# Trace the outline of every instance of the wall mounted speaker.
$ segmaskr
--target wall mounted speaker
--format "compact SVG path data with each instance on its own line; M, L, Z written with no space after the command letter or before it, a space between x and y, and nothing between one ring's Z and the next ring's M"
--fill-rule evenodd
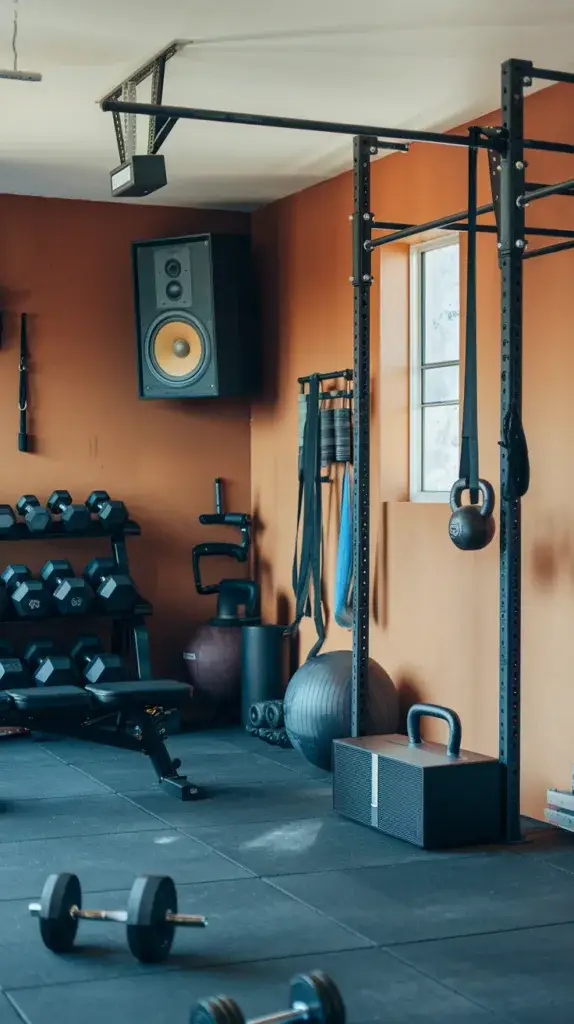
M141 398L153 399L214 397L219 396L251 396L257 392L259 362L256 335L255 297L249 235L203 234L179 238L163 239L133 243L132 250L137 343L138 391Z

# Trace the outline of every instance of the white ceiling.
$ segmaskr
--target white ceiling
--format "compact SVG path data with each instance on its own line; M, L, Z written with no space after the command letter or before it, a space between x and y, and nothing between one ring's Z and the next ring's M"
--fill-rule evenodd
M510 56L530 59L540 65L574 70L574 0L272 0L19 0L19 68L43 73L41 84L1 81L0 188L1 192L109 200L109 170L119 163L111 115L102 113L96 102L146 59L176 38L215 40L191 46L168 63L164 99L166 103L414 128L443 129L478 116L499 106L499 63ZM252 208L337 174L350 165L350 140L346 137L243 126L180 122L164 146L170 184L143 202L160 204ZM0 0L0 67L12 67L11 45L13 0ZM149 99L149 87L141 86L137 99ZM140 118L143 142L148 122Z

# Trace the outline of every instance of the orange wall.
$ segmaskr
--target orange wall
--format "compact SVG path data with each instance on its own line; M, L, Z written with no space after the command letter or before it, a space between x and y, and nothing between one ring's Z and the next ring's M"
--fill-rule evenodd
M227 508L247 511L250 499L249 409L246 403L222 401L139 401L137 395L130 253L131 240L209 231L249 231L249 218L239 214L1 196L0 290L2 308L7 311L4 341L0 355L0 448L2 455L2 502L15 502L20 493L33 492L43 501L54 488L68 488L76 500L83 500L93 488L103 488L126 502L133 517L141 523L143 536L128 543L133 575L143 595L157 606L151 625L155 671L181 673L181 649L193 619L201 621L211 613L212 600L195 595L191 570L191 546L205 537L197 515L213 508L213 476L220 475L227 483ZM46 557L71 557L78 569L95 553L107 555L106 544L78 540L57 545L40 542L2 544L1 562L24 561L37 570ZM20 454L17 449L18 413L17 404L19 327L17 313L30 313L30 428L36 439L36 454ZM17 640L23 626L11 630Z
M479 553L460 553L447 538L448 506L407 502L408 456L406 303L408 294L406 246L380 250L374 261L375 284L372 290L372 572L373 590L371 652L405 692L457 708L462 718L465 747L497 755L498 626L498 543ZM574 601L574 474L570 471L574 426L572 383L574 379L574 252L567 252L525 264L524 419L531 454L532 484L524 503L523 567L523 809L541 817L546 786L570 787L570 765L574 760L573 721ZM352 209L352 179L349 173L274 204L252 217L262 283L267 346L267 393L252 411L252 500L262 522L259 545L266 614L275 615L278 599L290 594L290 572L296 511L297 375L346 367L352 360L351 232L348 216ZM466 153L445 147L414 145L409 154L386 157L374 164L372 208L379 219L420 222L466 207ZM479 235L479 390L482 475L498 484L500 355L499 278L494 239ZM527 135L574 141L571 91L559 85L527 100ZM555 197L528 210L529 223L574 227L573 200ZM530 154L529 179L548 182L572 175L567 157ZM337 524L336 488L326 489L327 593L332 595ZM326 648L350 647L350 634L331 625ZM486 157L482 156L479 202L489 201ZM301 637L304 652L309 648L314 631L306 620ZM482 123L496 124L497 115L488 115Z

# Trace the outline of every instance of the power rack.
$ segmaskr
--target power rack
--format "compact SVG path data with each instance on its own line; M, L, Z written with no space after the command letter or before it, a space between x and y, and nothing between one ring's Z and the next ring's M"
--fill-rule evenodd
M523 454L512 440L522 428L522 319L523 261L574 247L574 230L526 226L525 205L552 195L574 195L574 179L550 184L525 182L526 150L574 154L573 143L524 138L524 95L535 79L574 84L574 74L541 68L525 60L511 59L501 64L501 126L495 130L473 126L467 135L442 133L135 102L126 102L107 96L101 103L102 110L112 112L117 133L120 114L150 116L150 132L157 123L173 126L179 119L239 124L350 135L353 139L353 274L351 279L354 291L354 568L355 590L353 638L352 736L360 735L369 656L370 571L369 567L370 441L370 326L371 256L373 249L430 229L474 230L497 235L501 276L501 434L500 459L500 618L499 759L504 767L503 836L509 843L520 839L521 618L521 500L527 488L520 486ZM371 159L382 149L406 150L410 141L487 150L489 155L493 202L474 211L463 210L424 224L412 225L375 220L370 201ZM527 251L528 237L547 236L562 240ZM473 225L476 216L494 212L496 223ZM129 78L118 88L122 95L133 95ZM373 238L374 230L392 232Z

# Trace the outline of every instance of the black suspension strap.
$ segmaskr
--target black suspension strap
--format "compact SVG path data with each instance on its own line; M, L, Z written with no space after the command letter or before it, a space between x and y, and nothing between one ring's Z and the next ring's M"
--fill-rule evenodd
M20 350L19 375L19 415L20 417L18 439L18 450L21 452L28 452L27 416L28 400L27 396L28 356L27 331L27 315L22 312L21 317Z
M476 286L476 269L477 253L476 249L477 197L477 162L478 150L474 144L477 140L479 133L478 129L471 128L469 132L470 142L468 153L468 239L467 262L465 346L465 368L461 452L459 477L470 491L470 502L475 505L479 499L479 457L478 434L477 327Z
M318 638L307 658L315 656L323 645L325 638L325 628L322 610L321 580L322 542L322 516L319 399L319 378L314 374L310 379L304 432L299 485L296 537L292 576L295 599L295 617L290 630L295 630L304 616L311 616L311 587L313 591L312 611ZM301 530L301 549L299 557L299 534Z

